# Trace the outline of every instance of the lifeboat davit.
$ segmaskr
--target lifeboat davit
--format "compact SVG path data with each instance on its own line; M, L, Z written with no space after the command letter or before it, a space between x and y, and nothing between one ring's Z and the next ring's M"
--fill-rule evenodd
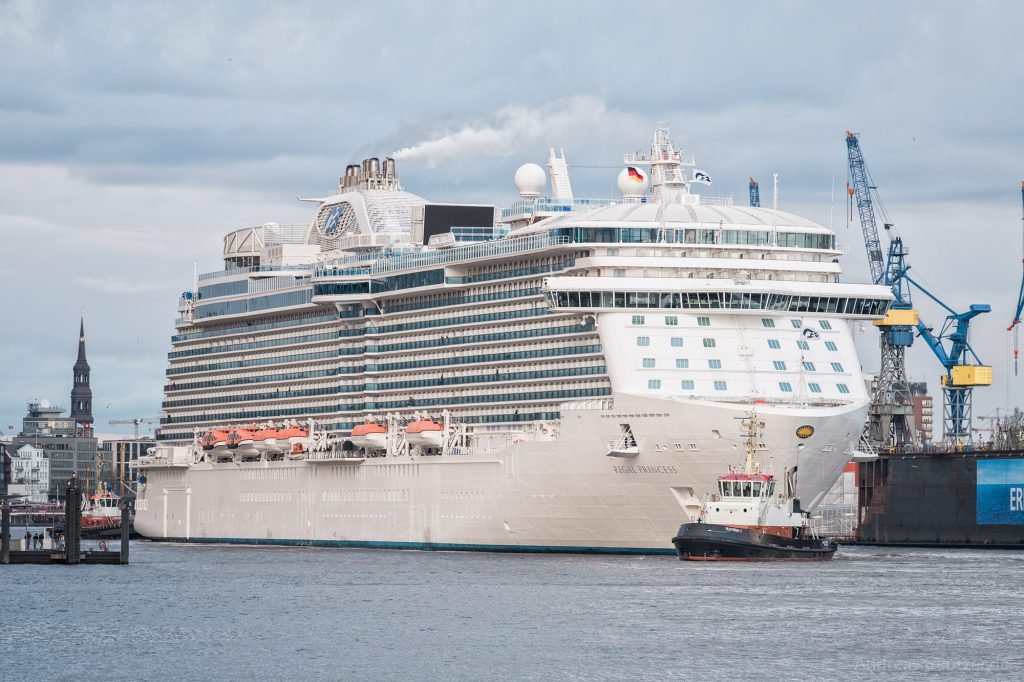
M412 445L438 448L442 446L444 434L444 424L434 419L426 418L422 418L411 422L405 427L406 437L407 441Z
M373 421L368 422L355 426L352 430L349 439L356 447L372 449L386 449L387 443L387 426Z

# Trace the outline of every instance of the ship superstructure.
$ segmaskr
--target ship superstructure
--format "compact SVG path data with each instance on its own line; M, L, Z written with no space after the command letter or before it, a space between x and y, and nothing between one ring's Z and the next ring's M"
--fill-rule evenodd
M770 419L763 446L776 469L792 475L804 505L812 508L840 473L862 425L868 398L848 322L883 317L893 296L883 287L840 283L834 233L788 212L705 201L691 188L702 176L660 128L648 154L628 154L618 179L621 201L574 199L564 154L550 153L550 196L544 169L529 163L515 174L521 198L497 218L492 207L432 204L401 189L393 159L349 166L333 195L319 200L309 226L266 225L233 231L224 240L225 271L204 274L183 297L168 366L161 439L168 445L142 466L147 470L135 525L146 535L178 539L400 546L670 552L669 538L680 522L695 514L723 468L743 455L729 425L754 403ZM271 430L285 422L302 425L309 443L278 455L210 455L199 444L202 433Z

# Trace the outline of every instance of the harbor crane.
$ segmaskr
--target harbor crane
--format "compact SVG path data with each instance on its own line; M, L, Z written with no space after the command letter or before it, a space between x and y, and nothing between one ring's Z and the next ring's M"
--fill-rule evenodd
M1024 311L1024 274L1022 274L1022 279L1018 297L1018 300L1013 319L1006 331L1013 332L1013 353L1014 375L1019 375L1019 327L1021 324L1021 316ZM1024 269L1024 180L1021 184L1022 216L1022 269Z
M159 424L160 420L159 418L144 417L144 418L110 420L108 424L112 426L115 425L119 425L132 424L134 427L134 439L139 440L139 424Z
M886 219L882 227L890 237L887 254L883 257L875 213L877 191L870 178L856 133L846 131L850 180L848 194L856 201L873 283L890 287L895 299L885 318L873 322L880 330L881 366L873 386L868 425L868 436L871 441L893 448L914 444L916 437L910 422L913 411L905 365L905 350L913 344L915 334L923 339L944 369L941 381L943 396L943 438L952 445L960 445L972 438L972 407L973 387L992 384L992 368L982 364L968 341L970 322L977 315L992 311L988 304L973 304L966 312L958 313L911 277L906 260L908 250L891 222ZM922 321L911 300L911 287L915 288L949 313L938 333Z

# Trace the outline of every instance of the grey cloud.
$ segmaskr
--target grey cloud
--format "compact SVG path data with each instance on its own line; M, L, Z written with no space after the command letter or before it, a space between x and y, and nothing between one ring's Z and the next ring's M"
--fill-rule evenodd
M521 162L544 162L548 146L565 147L578 196L614 196L614 169L625 152L645 146L656 121L670 122L676 141L716 178L711 191L745 203L747 176L760 180L763 202L770 201L771 172L779 172L782 205L827 225L833 177L837 188L832 225L852 251L841 259L849 280L867 278L857 222L845 228L845 129L857 129L883 199L912 248L912 266L958 305L989 301L998 310L977 325L977 340L1003 383L977 398L985 407L1024 397L1021 387L1002 381L1005 327L1019 277L1020 92L1014 67L1024 61L1024 49L1017 36L1024 10L1013 3L861 3L854 8L815 2L733 3L472 3L78 3L0 2L0 83L0 248L6 260L0 278L6 292L7 329L0 337L0 374L5 381L0 420L17 424L26 400L41 393L66 402L80 305L86 306L98 406L111 402L111 417L149 416L158 412L164 360L178 293L190 284L194 256L203 270L218 269L222 233L238 225L308 221L310 208L293 197L329 192L346 163L435 139L438 132L500 126L504 108L550 113L559 101L584 96L607 114L574 127L555 126L499 150L477 147L469 157L401 162L402 184L429 199L503 204L515 198L510 176ZM933 382L938 370L923 348L914 348L912 367Z

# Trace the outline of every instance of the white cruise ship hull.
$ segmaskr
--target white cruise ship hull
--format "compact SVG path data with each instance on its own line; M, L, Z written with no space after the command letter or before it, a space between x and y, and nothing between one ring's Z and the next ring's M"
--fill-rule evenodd
M134 527L146 538L169 541L503 551L672 553L671 538L680 524L695 518L704 494L728 465L739 465L744 457L736 420L748 414L749 406L616 395L613 409L565 410L557 439L519 442L484 454L314 460L142 465L146 481L139 489ZM797 493L806 508L815 505L841 471L863 422L865 405L794 410L765 406L757 411L766 422L761 462L780 474L797 466ZM608 455L625 422L636 437L639 455L632 457ZM809 439L799 439L796 429L810 425L815 431Z

